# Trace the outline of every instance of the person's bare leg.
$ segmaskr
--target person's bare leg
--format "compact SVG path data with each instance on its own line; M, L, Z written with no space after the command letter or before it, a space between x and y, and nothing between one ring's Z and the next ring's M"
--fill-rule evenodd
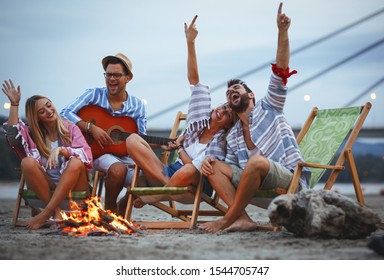
M123 163L117 162L113 164L108 168L107 175L105 181L105 209L116 213L117 209L117 199L120 193L124 187L125 181L126 176L128 171L127 166Z
M52 195L50 190L54 188L54 184L47 174L38 162L32 157L24 157L21 162L21 167L23 175L24 175L27 187L35 192L39 199L44 202L44 205L47 205ZM33 217L39 214L41 212L36 210L32 209L32 215ZM28 223L28 221L22 223L25 227ZM52 212L51 215L55 215Z
M216 221L203 224L199 227L210 232L215 232L226 229L229 231L248 231L257 229L257 225L251 221L245 210L246 207L250 202L253 196L261 184L263 178L268 174L269 166L269 162L266 158L259 156L253 156L248 162L244 170L234 197L233 203L229 205L228 211L224 217ZM224 175L219 177L221 177L225 179Z
M211 185L214 189L220 198L226 203L228 207L232 206L234 202L235 194L236 190L232 184L232 176L233 176L231 167L227 163L216 161L212 163L213 170L214 168L213 174L209 175L208 179ZM212 232L219 231L215 230L223 221L220 219L216 221L202 223L198 227L207 231ZM248 218L248 222L253 222L246 214L244 218Z
M143 178L139 178L138 186L163 186L169 181L169 177L165 175L164 171L164 167L162 163L156 154L151 147L143 138L136 134L131 134L126 140L126 144L127 152L131 157L137 166L139 166L143 174ZM126 196L122 198L121 203L119 201L119 213L125 213L126 206L128 197ZM134 201L134 205L137 209L143 207L146 203L139 198Z
M147 181L150 186L163 186L169 181L169 177L164 174L164 168L162 163L158 157L147 142L141 137L136 134L131 134L126 140L126 145L127 151L135 163L135 164L139 166L143 173Z
M31 219L27 222L26 227L32 229L36 229L41 228L53 213L57 219L60 211L59 206L61 202L65 199L69 192L76 187L76 190L80 190L87 191L88 189L86 177L86 171L84 165L80 160L76 158L69 159L69 161L67 166L62 175L60 180L57 185L53 194L43 211ZM80 184L79 178L83 182Z
M198 185L200 178L200 173L193 164L189 163L184 165L172 175L168 182L165 186L172 186L177 187L192 186L196 187Z
M51 193L50 190L55 186L47 174L38 162L34 158L30 157L24 157L21 163L21 168L24 175L26 181L26 185L35 192L38 197L47 205L51 197Z

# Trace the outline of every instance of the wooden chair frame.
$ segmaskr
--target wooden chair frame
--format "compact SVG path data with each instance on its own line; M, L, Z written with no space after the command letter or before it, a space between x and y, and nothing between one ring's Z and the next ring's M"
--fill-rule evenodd
M193 210L180 210L176 208L175 200L170 200L168 205L160 201L152 204L155 207L182 221L163 221L159 222L141 221L136 221L148 228L192 228L199 222L204 222L198 220L198 216L224 216L228 208L219 203L219 198L216 193L212 198L202 192L202 183L203 177L202 175L197 189L185 187L185 192L194 195ZM300 162L297 166L294 172L293 178L286 193L296 193L303 167L328 169L332 171L324 187L325 190L330 190L335 182L340 171L345 169L345 161L347 161L352 178L357 200L361 205L365 205L365 203L352 151L352 147L372 106L370 102L366 102L361 108L360 114L347 137L346 141L342 146L341 151L335 163L326 165L307 162ZM137 181L139 172L139 168L135 166L134 176L129 194L125 217L128 221L131 218L134 199L138 197L135 193L135 187L137 190ZM297 142L299 145L310 128L316 117L319 109L315 106L310 113L300 132L297 137ZM169 138L175 138L179 129L180 122L186 119L186 115L180 112L178 113ZM203 201L216 209L212 211L200 211L200 203ZM268 204L267 199L260 203L256 197L251 203L257 206L265 208ZM162 162L167 164L169 158L170 152L164 152L162 156ZM268 226L262 227L262 229L277 231L278 227ZM158 194L162 193L160 189Z
M191 187L167 187L167 194L169 194L170 200L156 202L151 205L167 213L172 217L178 218L181 221L162 221L158 222L148 221L134 221L145 226L148 228L193 228L197 224L199 216L224 216L228 208L220 203L218 195L214 194L212 198L203 192L203 177L201 174L197 188ZM159 194L164 194L163 188L143 187L137 187L137 181L140 169L137 165L136 165L133 179L129 193L127 206L124 218L130 220L134 207L133 205L134 201L138 196L135 190L141 190L146 189L152 192L154 195ZM193 196L193 204L192 209L186 210L178 209L176 202L177 197L186 196L186 195ZM182 121L186 121L188 115L178 112L172 129L169 138L176 138ZM165 151L161 157L161 161L168 166L170 151ZM214 210L201 210L200 207L201 202L207 203ZM181 190L183 193L179 194ZM174 191L174 196L172 193Z
M366 102L361 108L360 114L346 141L343 145L340 153L335 163L331 165L324 165L308 162L300 162L294 172L294 175L288 190L289 193L295 193L298 185L299 180L303 167L327 169L332 170L330 175L324 187L325 190L330 190L335 182L340 171L345 169L345 161L348 162L350 172L352 177L354 188L357 200L361 205L365 205L363 194L354 159L352 152L352 147L372 106L370 102ZM297 142L299 145L310 128L318 113L318 108L314 107L311 112L301 131L300 132L297 137Z
M21 227L25 226L25 223L21 222L19 219L21 203L22 203L24 191L26 186L25 181L24 174L22 173L20 168L16 168L18 169L16 170L21 172L21 175L19 184L19 188L17 192L16 203L15 208L13 212L12 222L11 226L14 228L15 227ZM91 195L94 196L96 195L96 190L100 191L98 195L100 198L101 194L102 186L104 182L104 177L99 175L99 173L96 173L98 174L94 176L92 183L93 181L93 185ZM39 212L40 211L36 209L31 207L31 211Z

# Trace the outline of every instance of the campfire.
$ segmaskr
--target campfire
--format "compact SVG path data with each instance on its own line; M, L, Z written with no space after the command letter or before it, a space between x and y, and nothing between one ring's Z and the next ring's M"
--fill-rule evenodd
M61 213L63 220L56 222L59 232L59 233L71 236L91 236L114 235L141 233L145 233L140 228L140 226L132 222L125 220L124 218L113 213L109 210L104 210L98 197L91 197L93 198L86 199L83 204L79 206L75 201L71 200L70 203L70 211L66 212L62 211Z

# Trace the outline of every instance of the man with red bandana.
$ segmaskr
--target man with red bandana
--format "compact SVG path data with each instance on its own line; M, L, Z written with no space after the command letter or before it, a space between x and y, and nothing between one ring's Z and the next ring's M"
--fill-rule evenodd
M290 56L288 31L291 21L282 11L282 3L280 3L277 16L278 36L278 45L276 57L276 64L272 64L272 74L266 96L255 102L255 95L244 82L238 79L230 80L226 94L228 103L232 110L238 115L239 119L227 136L227 153L225 161L218 161L208 157L203 162L202 171L218 194L230 208L224 217L218 220L201 224L200 228L213 233L221 230L232 231L249 231L258 229L258 225L252 221L245 211L246 206L250 203L257 190L272 189L287 189L293 176L293 172L298 162L303 161L293 132L285 117L283 111L287 93L286 83L289 76L297 72L288 70ZM300 181L300 189L309 187L310 171L304 168Z

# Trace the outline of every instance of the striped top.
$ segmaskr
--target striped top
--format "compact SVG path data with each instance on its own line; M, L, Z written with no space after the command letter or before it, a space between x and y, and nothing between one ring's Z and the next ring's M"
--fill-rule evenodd
M293 172L298 162L303 161L292 129L288 123L283 112L287 91L287 87L283 84L282 79L272 73L267 93L264 97L257 101L253 110L248 117L251 139L258 150L258 154L281 164ZM239 119L227 136L227 153L225 162L236 165L244 169L249 157L248 150L243 135L242 124ZM300 180L302 188L308 188L310 176L310 170L304 167Z
M87 105L96 105L101 107L107 110L111 116L126 116L130 117L134 119L138 126L138 134L146 134L146 126L147 122L146 115L146 111L144 103L141 99L136 97L129 94L127 98L123 103L123 108L120 110L114 111L110 105L108 99L108 89L105 87L101 88L97 88L87 89L82 95L77 98L71 103L64 108L60 113L62 117L69 120L75 124L82 119L76 114L80 109Z
M184 148L187 148L197 141L198 141L205 128L209 129L209 123L211 116L212 109L211 106L211 98L209 88L208 86L199 83L195 85L191 85L191 95L189 103L188 113L187 118L187 125L185 133L186 137L183 144ZM225 140L223 135L225 132L224 128L214 135L214 137L210 140L205 149L206 149L204 155L213 157L219 160L225 160L225 147L224 142ZM198 169L201 166L197 166Z

